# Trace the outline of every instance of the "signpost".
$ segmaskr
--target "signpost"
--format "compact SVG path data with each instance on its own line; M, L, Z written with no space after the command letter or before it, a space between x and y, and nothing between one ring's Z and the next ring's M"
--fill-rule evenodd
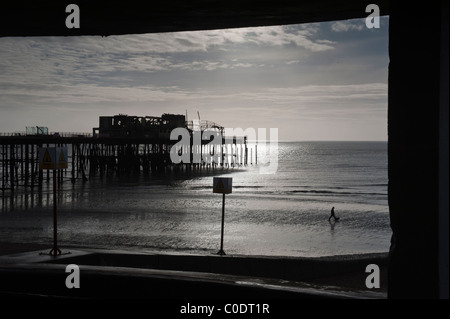
M225 255L223 248L224 227L225 205L225 194L229 194L232 193L232 178L213 177L213 193L219 193L223 194L222 207L222 212L221 233L221 242L220 249L218 253L220 255Z
M39 168L42 169L53 170L53 221L54 225L53 234L53 247L50 251L49 254L53 256L61 255L61 251L58 247L57 242L57 200L56 169L64 169L68 167L67 156L67 148L63 147L49 147L47 148L38 148L39 164Z
M67 153L67 148L65 147L61 148L56 148L56 155L58 160L56 161L57 169L66 169L68 168Z

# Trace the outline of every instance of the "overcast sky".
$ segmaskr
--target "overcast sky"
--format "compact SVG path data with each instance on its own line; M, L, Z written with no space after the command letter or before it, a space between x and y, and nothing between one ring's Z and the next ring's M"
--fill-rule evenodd
M382 17L380 29L367 29L363 19L311 24L205 31L100 37L36 37L0 38L0 132L25 131L25 126L47 126L51 132L92 132L92 127L98 127L98 116L122 114L141 116L159 116L164 113L188 114L190 120L200 117L233 128L278 128L279 140L387 140L388 21L388 17Z

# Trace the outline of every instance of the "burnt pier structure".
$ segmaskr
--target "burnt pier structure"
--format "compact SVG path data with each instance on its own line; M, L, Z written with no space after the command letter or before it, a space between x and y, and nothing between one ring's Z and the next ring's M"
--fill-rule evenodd
M19 187L32 187L41 186L43 182L50 182L51 171L39 169L38 149L42 147L68 147L68 169L57 170L57 179L59 183L69 180L73 183L107 175L164 173L205 169L235 168L253 164L246 136L226 136L224 127L207 120L187 121L184 115L164 114L160 117L150 116L137 117L120 114L113 116L100 116L98 128L94 128L92 133L48 133L48 129L40 127L28 128L26 132L18 133L3 133L0 137L0 169L1 177L0 186L2 191L9 190L13 191ZM189 139L185 147L177 147L177 154L181 155L186 151L190 160L174 163L171 159L171 151L173 147L180 144L180 136L171 139L171 132L177 128L184 129ZM211 136L200 138L205 132L209 132ZM211 143L215 137L215 143ZM255 155L255 165L257 160Z

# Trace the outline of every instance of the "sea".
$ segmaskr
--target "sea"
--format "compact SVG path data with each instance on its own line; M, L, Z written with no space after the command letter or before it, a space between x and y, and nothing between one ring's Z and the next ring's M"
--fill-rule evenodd
M213 193L213 177L232 177L232 193L225 195L223 241L223 249L227 255L239 255L313 257L388 252L390 244L391 234L387 193L387 142L322 142L279 142L277 169L263 170L264 164L256 164L254 158L247 165L221 168L207 168L158 174L94 177L84 183L81 179L72 184L68 175L58 191L57 215L58 244L62 251L66 247L121 249L144 252L215 254L220 250L221 237L223 194ZM1 191L0 242L33 243L53 245L53 184L44 182L41 189L19 188L13 193ZM328 220L332 206L339 221Z

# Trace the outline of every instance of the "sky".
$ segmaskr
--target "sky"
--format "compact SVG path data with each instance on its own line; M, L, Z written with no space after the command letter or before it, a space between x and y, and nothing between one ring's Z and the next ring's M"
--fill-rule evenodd
M123 114L138 116L159 116L164 113L188 114L188 119L210 120L228 128L278 128L279 141L354 140L387 141L388 22L388 17L381 17L380 29L368 29L362 19L294 25L187 32L111 36L43 37L0 37L0 133L25 131L27 126L45 126L52 132L92 132L92 128L98 127L99 117Z

